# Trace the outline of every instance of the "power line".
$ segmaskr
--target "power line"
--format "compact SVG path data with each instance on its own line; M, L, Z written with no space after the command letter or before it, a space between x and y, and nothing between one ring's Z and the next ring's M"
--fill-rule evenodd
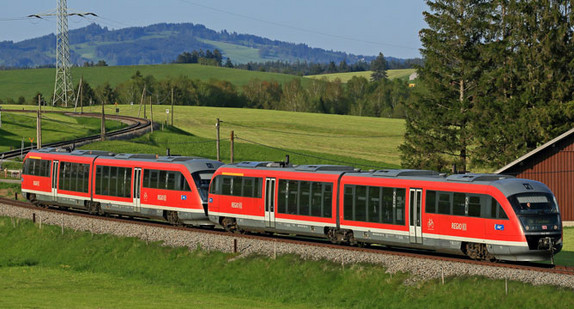
M402 48L404 49L419 50L417 48L410 46L399 45L366 40L343 36L299 27L275 22L254 17L236 13L229 11L212 7L197 3L185 0L180 0L180 1L190 5L199 7L203 8L217 12L226 14L266 24L285 28L302 32L311 33L333 38L375 45L382 46Z
M376 169L381 169L381 166L375 166L357 163L338 160L330 159L323 157L307 154L302 153L277 147L267 145L260 143L235 136L235 139L241 140L250 143L271 149L282 151L287 153L316 159L326 161L347 165L354 166L358 166Z
M233 126L246 128L253 129L259 131L265 131L285 134L305 136L325 137L332 138L382 138L389 137L389 135L336 135L328 133L322 134L304 133L300 132L296 132L284 131L272 129L256 127L244 125L232 122L226 121L227 124Z

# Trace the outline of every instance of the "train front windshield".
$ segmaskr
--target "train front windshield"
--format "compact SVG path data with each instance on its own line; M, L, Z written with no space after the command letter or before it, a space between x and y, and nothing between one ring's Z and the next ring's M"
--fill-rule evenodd
M546 232L557 231L561 229L561 221L558 206L553 195L548 193L522 193L510 197L509 199L514 210L521 222L526 232Z
M194 181L197 189L200 195L203 202L205 203L207 202L208 192L209 187L211 179L214 173L214 171L202 171L193 173L192 174Z

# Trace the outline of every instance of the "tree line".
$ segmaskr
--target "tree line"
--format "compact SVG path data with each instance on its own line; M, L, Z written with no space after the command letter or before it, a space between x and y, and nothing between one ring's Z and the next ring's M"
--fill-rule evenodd
M276 81L254 79L239 87L227 81L221 80L202 81L183 76L158 80L151 75L144 76L138 70L130 79L113 87L108 82L93 88L86 79L82 81L81 101L83 105L108 104L139 104L144 96L154 104L171 104L171 95L173 90L174 105L250 108L349 115L398 118L404 117L404 109L411 96L412 88L409 88L407 82L399 79L390 80L386 78L372 80L362 77L354 77L345 84L338 80L330 81L323 79L309 79L295 78L282 84ZM21 96L17 101L9 100L8 104L38 104L38 97L44 102L48 101L39 93L27 100Z
M403 167L424 168L446 171L456 165L459 170L466 170L470 167L495 168L501 167L571 128L574 123L574 56L573 35L574 5L571 1L551 0L532 1L522 0L442 0L427 2L429 10L423 14L428 27L420 32L424 64L418 68L419 83L426 86L427 90L418 95L405 106L407 124L404 143L400 146Z

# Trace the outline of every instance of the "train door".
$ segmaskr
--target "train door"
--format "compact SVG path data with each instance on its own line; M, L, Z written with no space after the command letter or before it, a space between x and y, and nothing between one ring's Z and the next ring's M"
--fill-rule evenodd
M140 212L141 210L141 177L142 169L140 168L135 168L134 170L133 191L133 195L134 211L136 212Z
M410 189L409 212L409 230L410 242L413 243L422 244L421 212L422 200L422 189Z
M264 204L265 202L265 227L275 228L275 188L276 178L266 178L265 193Z
M58 177L58 173L59 161L54 160L52 166L52 174L51 185L52 197L55 202L57 199Z

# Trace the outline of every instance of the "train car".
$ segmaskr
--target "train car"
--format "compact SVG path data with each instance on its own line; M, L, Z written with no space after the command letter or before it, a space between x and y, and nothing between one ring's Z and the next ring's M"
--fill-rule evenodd
M28 200L37 205L66 207L85 210L93 214L112 214L166 220L172 224L205 225L212 225L207 218L207 198L209 183L214 172L222 163L217 161L195 157L146 155L136 154L118 154L100 151L78 150L70 152L59 149L48 148L30 152L25 158L22 185L22 190Z
M222 166L214 175L209 194L209 219L231 231L243 230L308 235L327 238L336 243L363 244L377 244L453 253L481 260L494 260L533 261L548 260L562 248L562 224L557 203L551 191L543 183L504 175L482 174L465 174L446 176L431 171L411 170L383 170L367 172L356 171L351 167L323 165L290 166L267 162L243 162L238 164ZM245 188L256 194L245 194Z
M281 168L280 164L269 162L245 162L235 165L226 165L224 171L215 173L210 189L209 216L212 221L231 231L239 230L266 231L285 233L296 233L301 235L324 236L328 229L336 227L335 204L338 180L344 171L353 171L351 167L330 166L326 165L314 166L303 166L296 168Z

